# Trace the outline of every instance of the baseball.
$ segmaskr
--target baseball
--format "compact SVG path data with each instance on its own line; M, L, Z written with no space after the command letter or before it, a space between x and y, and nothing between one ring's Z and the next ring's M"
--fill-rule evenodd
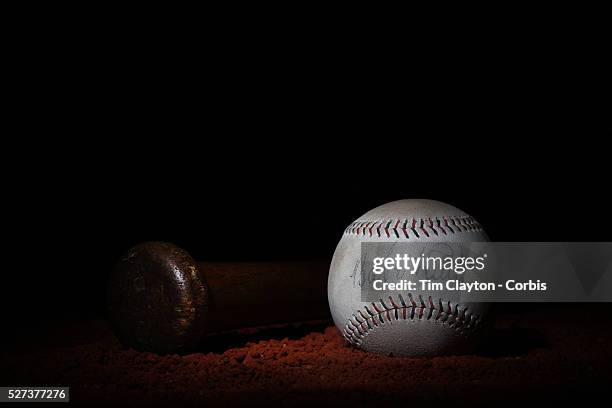
M489 240L479 223L466 213L450 205L433 200L414 199L391 202L369 211L348 226L336 248L330 268L328 280L328 298L333 320L347 342L366 351L395 356L428 356L465 353L473 350L487 318L488 303L463 303L451 298L442 299L439 292L432 292L418 288L414 291L398 292L397 298L390 297L374 302L361 302L361 242L418 242L424 244L438 242L481 242Z

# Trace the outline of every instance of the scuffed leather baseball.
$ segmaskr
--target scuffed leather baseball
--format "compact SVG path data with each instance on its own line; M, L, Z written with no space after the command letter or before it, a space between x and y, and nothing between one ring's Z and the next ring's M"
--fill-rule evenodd
M336 249L332 260L328 281L328 299L335 324L349 343L367 351L396 356L428 356L448 354L461 354L471 351L487 318L486 313L489 305L485 303L459 303L449 299L438 299L435 294L424 292L403 293L403 302L398 299L385 299L381 302L361 302L361 242L398 242L406 239L412 242L481 242L489 240L478 222L464 212L450 205L433 200L413 199L394 201L378 207L364 214L346 229Z

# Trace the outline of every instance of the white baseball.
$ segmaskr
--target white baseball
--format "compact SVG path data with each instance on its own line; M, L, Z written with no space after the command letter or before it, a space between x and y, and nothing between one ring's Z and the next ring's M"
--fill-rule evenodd
M405 293L400 297L382 299L376 302L361 302L361 242L400 242L406 240L410 242L479 242L488 241L488 237L478 223L471 216L452 206L438 201L418 199L394 201L371 210L352 223L345 231L336 249L332 260L328 281L328 299L335 324L349 343L368 351L397 356L417 356L465 353L471 351L486 319L487 303L461 303L449 298L441 299L426 291Z

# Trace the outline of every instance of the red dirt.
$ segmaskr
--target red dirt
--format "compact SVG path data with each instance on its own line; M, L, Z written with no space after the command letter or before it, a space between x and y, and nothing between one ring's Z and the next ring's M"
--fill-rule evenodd
M555 400L593 396L597 390L605 391L612 379L612 350L608 347L612 338L610 320L586 312L572 315L551 313L549 308L537 313L506 314L500 317L487 347L476 355L427 358L396 358L371 354L346 346L335 327L296 327L207 338L197 354L163 356L122 348L104 321L90 322L71 327L62 327L34 350L22 345L20 351L2 353L1 361L3 368L0 377L1 385L70 385L72 401L90 401L152 404L235 405L243 404L306 405L317 403L337 403L349 406L402 401L502 402L529 399Z

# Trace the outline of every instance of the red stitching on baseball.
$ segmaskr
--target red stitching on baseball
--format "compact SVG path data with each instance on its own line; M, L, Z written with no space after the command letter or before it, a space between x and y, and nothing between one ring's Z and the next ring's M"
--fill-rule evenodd
M435 221L431 218L425 219L413 219L410 227L408 219L398 219L354 222L345 230L345 234L352 235L362 235L366 236L368 231L370 238L374 236L375 229L378 237L381 237L381 227L388 239L393 233L397 239L409 239L410 237L408 230L412 230L416 238L421 238L421 234L427 237L431 237L431 234L438 235L441 233L445 235L482 230L482 226L471 217L448 217L444 216L441 222L437 217ZM420 235L417 230L421 231Z
M350 318L343 331L343 337L350 343L354 345L359 345L363 338L378 327L377 319L383 326L388 323L393 323L391 321L423 319L435 321L448 327L456 330L460 335L469 336L480 326L480 319L472 313L468 313L468 308L462 307L460 311L458 303L453 307L450 301L446 302L447 311L441 298L436 302L429 296L427 305L420 295L419 296L422 305L418 305L413 299L412 294L408 293L411 305L407 305L400 296L401 307L390 295L389 300L392 306L391 308L387 307L384 302L380 300L381 307L377 306L375 302L370 303L377 313L373 313L364 305L365 313L360 310L356 311L364 321L360 323L355 313L352 317L361 324L357 325ZM411 313L408 317L408 309L411 309ZM385 323L384 315L388 316Z

